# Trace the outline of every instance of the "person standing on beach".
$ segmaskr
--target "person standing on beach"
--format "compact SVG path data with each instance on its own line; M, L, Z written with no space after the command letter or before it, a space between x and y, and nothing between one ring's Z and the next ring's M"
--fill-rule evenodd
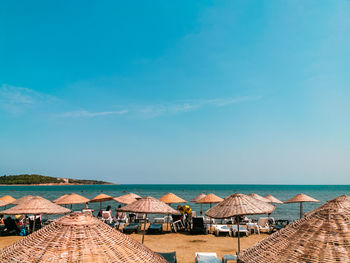
M187 230L191 230L192 214L192 210L189 205L180 206L179 204L177 208L182 215L184 215L181 218L182 220L185 215L185 217L184 222L186 231Z

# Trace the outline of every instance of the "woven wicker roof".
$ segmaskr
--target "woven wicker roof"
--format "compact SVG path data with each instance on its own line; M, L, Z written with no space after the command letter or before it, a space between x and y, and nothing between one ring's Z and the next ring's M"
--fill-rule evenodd
M272 213L276 207L268 203L264 202L243 194L236 193L229 196L223 201L207 211L205 214L210 217L215 218L228 218L239 215L267 214Z
M63 198L58 201L54 202L57 204L63 205L68 204L79 204L89 202L90 200L80 195L73 193L71 194L69 194Z
M134 195L128 194L126 195L125 195L113 198L113 200L114 200L120 203L125 204L130 204L138 200L132 196Z
M118 209L120 211L129 212L153 214L174 214L178 213L178 212L163 202L153 197L145 197L123 207Z
M130 193L127 195L129 195L135 198L136 199L141 199L142 197L134 193Z
M21 204L22 203L26 202L33 197L35 196L29 195L25 196L24 196L16 200L17 201L12 202L12 204L17 205Z
M206 194L202 193L200 194L191 200L191 202L196 202L200 200L202 198L206 196Z
M267 195L263 198L267 198L266 199L270 200L270 203L283 204L283 202L271 195Z
M98 195L89 201L90 202L103 202L113 200L113 197L105 194L100 194Z
M12 202L16 201L16 199L9 195L6 195L2 197L1 196L0 200L5 202L9 204L10 203L14 203Z
M287 262L291 263L302 262L318 263L343 262L350 262L350 196L341 196L330 201L311 212L306 216L256 244L256 245L242 252L239 257L244 263L282 263Z
M261 201L265 202L270 203L270 200L259 195L254 193L250 193L252 194L249 194L249 196Z
M23 214L34 214L32 215L39 214L62 214L70 212L71 210L60 206L55 204L48 200L39 196L35 196L26 201L20 204L6 210L0 212L0 214L12 215Z
M168 193L165 195L158 199L166 204L177 203L186 203L187 201L183 199L172 193Z
M56 203L63 199L67 196L69 195L67 194L65 194L61 196L53 201L55 203Z
M221 198L212 193L211 193L207 195L196 202L197 203L207 204L214 203L218 203L223 201L224 199Z
M98 262L151 263L166 263L167 261L163 258L135 240L110 227L106 224L95 218L90 216L86 216L80 213L74 213L60 218L49 225L7 247L3 248L0 252L0 262L52 262L67 263L72 262L93 263Z
M320 202L320 201L313 198L304 194L299 194L290 199L284 202L285 203L292 203L309 202Z

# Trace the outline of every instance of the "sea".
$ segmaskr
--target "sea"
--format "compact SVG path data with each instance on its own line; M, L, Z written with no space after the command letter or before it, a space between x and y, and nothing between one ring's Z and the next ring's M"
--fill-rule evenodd
M241 193L246 194L255 193L264 196L270 194L282 201L285 201L300 193L303 193L321 201L320 203L304 203L303 208L304 213L308 212L323 204L327 201L345 194L350 195L350 185L255 185L233 184L135 184L125 184L123 185L74 185L52 186L0 186L0 195L10 195L16 199L26 195L38 195L43 197L52 201L65 194L76 193L90 199L102 193L116 197L128 193L135 193L143 197L148 196L159 198L165 194L171 192L186 200L193 210L199 214L200 209L200 205L189 201L201 193L207 194L212 193L218 196L224 198L233 193ZM275 211L270 215L276 219L286 219L292 221L298 219L299 215L299 204L277 204ZM113 211L119 204L114 201L102 202L103 209L111 204ZM100 203L90 203L88 206L98 212ZM72 209L75 211L81 210L86 204L75 204ZM209 210L210 205L208 204L203 204L203 211ZM176 209L176 203L171 206Z

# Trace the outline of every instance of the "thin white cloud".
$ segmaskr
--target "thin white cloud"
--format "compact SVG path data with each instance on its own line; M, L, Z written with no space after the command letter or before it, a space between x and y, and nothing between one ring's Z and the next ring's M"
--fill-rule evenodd
M87 118L94 117L112 115L122 115L128 113L128 110L114 111L109 111L95 112L91 112L84 110L81 110L77 111L67 112L60 115L60 117L73 118L81 118L79 117L85 118L83 117Z
M3 84L0 88L0 106L2 109L12 113L18 113L23 111L31 107L48 103L58 100L53 96L42 93L33 90L28 88L19 87Z
M58 115L59 117L70 118L88 118L105 116L112 115L121 115L130 114L144 117L148 118L152 118L163 115L173 115L198 110L205 107L223 107L242 102L247 101L251 101L260 99L262 97L238 97L236 98L212 99L186 100L187 101L180 101L168 103L163 103L148 105L129 105L124 107L123 106L124 110L114 111L103 111L93 112L85 110L81 110L66 112L62 114Z

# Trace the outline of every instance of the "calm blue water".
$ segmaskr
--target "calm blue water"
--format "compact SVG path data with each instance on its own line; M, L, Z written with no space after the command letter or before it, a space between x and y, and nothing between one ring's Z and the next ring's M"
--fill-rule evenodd
M308 212L329 200L344 194L350 194L350 185L138 185L86 185L82 186L78 185L70 186L0 186L0 195L10 195L17 198L27 195L39 195L51 200L53 200L64 194L75 192L91 199L102 192L112 196L119 196L129 192L133 192L142 196L152 196L158 198L170 191L188 201L203 192L208 193L213 193L223 198L233 193L241 193L248 194L253 192L263 196L270 194L283 201L288 199L299 193L303 193L308 195L321 201L321 203L304 203L304 212ZM275 210L271 216L277 218L293 220L297 219L299 215L299 204L284 204L282 205L277 205ZM115 201L103 202L103 208L110 204L114 209L118 205ZM193 203L189 203L192 209L199 212L200 206ZM84 204L72 206L74 211L83 208ZM93 203L89 205L96 210L99 208L99 203ZM204 210L208 209L210 205L203 205Z

